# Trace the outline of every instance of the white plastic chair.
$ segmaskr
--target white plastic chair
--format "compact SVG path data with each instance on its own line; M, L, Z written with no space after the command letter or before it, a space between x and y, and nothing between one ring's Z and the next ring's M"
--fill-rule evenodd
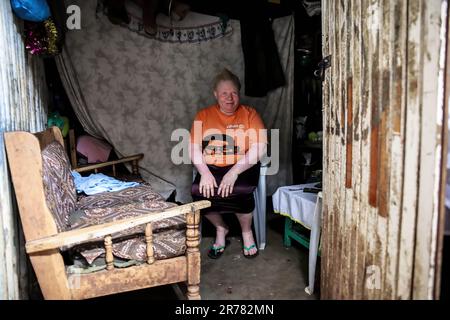
M311 228L310 240L309 249L309 264L308 269L309 283L308 287L305 288L305 292L310 295L314 293L315 275L317 258L319 247L321 232L322 208L322 192L319 192L317 198L315 209L314 213L313 224Z
M261 163L260 174L257 188L254 192L255 204L255 210L253 216L256 236L256 240L259 250L264 250L266 245L266 175L268 164L266 163Z

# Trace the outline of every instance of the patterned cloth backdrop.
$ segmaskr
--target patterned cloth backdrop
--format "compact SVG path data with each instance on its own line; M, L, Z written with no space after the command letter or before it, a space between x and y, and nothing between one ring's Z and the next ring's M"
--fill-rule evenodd
M192 166L188 164L174 165L171 160L172 149L178 142L171 142L172 131L179 128L189 129L197 111L215 102L212 90L212 79L224 66L233 71L244 81L244 68L239 21L229 20L232 31L221 37L194 43L176 43L147 38L140 33L121 26L111 24L104 14L96 12L96 0L66 0L66 5L75 4L81 8L81 29L67 32L63 53L57 57L58 70L77 116L86 131L95 136L104 138L112 144L117 152L122 155L141 153L145 155L141 165L144 178L151 183L155 190L166 198L176 188L178 201L185 202L191 201L190 190L192 179ZM281 63L285 69L287 85L271 92L264 98L251 98L243 96L241 102L256 107L268 128L280 129L280 169L277 175L268 177L268 191L271 195L278 186L291 183L291 149L293 90L293 55L294 25L292 15L274 20L273 25L276 42L279 47ZM185 19L192 19L201 15L190 12Z

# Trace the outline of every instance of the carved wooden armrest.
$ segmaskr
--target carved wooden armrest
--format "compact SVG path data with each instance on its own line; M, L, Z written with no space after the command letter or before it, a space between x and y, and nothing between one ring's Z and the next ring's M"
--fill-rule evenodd
M150 213L142 216L119 220L98 225L59 233L51 236L26 242L26 252L30 254L49 250L71 245L79 244L110 236L112 234L155 221L172 217L183 214L194 212L198 215L198 211L211 206L210 201L202 200L204 201L198 201L165 210L161 212ZM198 228L199 219L195 219ZM193 219L186 219L191 222ZM188 221L188 226L191 224Z
M132 172L135 176L139 173L138 166L138 161L142 159L144 155L142 154L138 154L130 156L129 156L116 160L100 163L89 165L74 168L74 170L80 173L82 172L91 171L95 171L97 174L97 169L105 167L112 166L113 170L113 175L116 176L116 165L122 163L131 163L132 168Z

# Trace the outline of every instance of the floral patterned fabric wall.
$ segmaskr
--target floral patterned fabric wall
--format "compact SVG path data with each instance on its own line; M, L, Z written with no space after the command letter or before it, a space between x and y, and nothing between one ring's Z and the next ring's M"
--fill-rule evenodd
M75 4L81 8L81 29L67 32L64 50L57 63L65 87L75 111L85 130L91 134L105 138L113 145L118 153L124 155L144 153L142 164L144 178L152 184L159 193L166 197L176 188L178 202L191 201L190 188L192 181L192 166L187 164L176 165L171 160L172 149L179 141L170 141L173 131L181 128L189 130L197 111L214 103L212 79L224 66L238 75L244 84L244 61L242 52L239 21L230 20L224 35L203 41L175 43L172 37L169 41L163 41L164 35L156 39L149 38L137 28L127 27L112 24L104 14L98 11L96 1L66 1L66 5ZM268 178L268 193L273 192L278 186L291 183L291 142L293 62L293 18L289 16L273 20L273 27L282 65L285 71L287 85L271 92L264 98L241 97L242 103L253 106L260 112L267 127L280 129L280 168L278 174ZM211 17L190 12L182 22L182 28L195 29L187 26L190 20L196 22L198 30L205 30L204 25L211 23Z

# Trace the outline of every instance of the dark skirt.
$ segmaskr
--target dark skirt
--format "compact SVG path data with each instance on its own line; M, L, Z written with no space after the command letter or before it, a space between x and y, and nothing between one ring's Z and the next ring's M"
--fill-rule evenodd
M255 207L254 197L253 193L258 184L260 169L260 163L258 163L239 175L235 183L232 194L225 198L217 195L218 188L214 188L214 197L206 198L201 195L199 191L199 184L201 176L198 172L192 186L192 196L194 201L205 200L211 201L211 207L202 210L202 213L218 213L222 214L229 213L252 213ZM215 178L218 186L219 186L224 175L230 170L232 166L219 167L212 165L208 165L208 167Z

